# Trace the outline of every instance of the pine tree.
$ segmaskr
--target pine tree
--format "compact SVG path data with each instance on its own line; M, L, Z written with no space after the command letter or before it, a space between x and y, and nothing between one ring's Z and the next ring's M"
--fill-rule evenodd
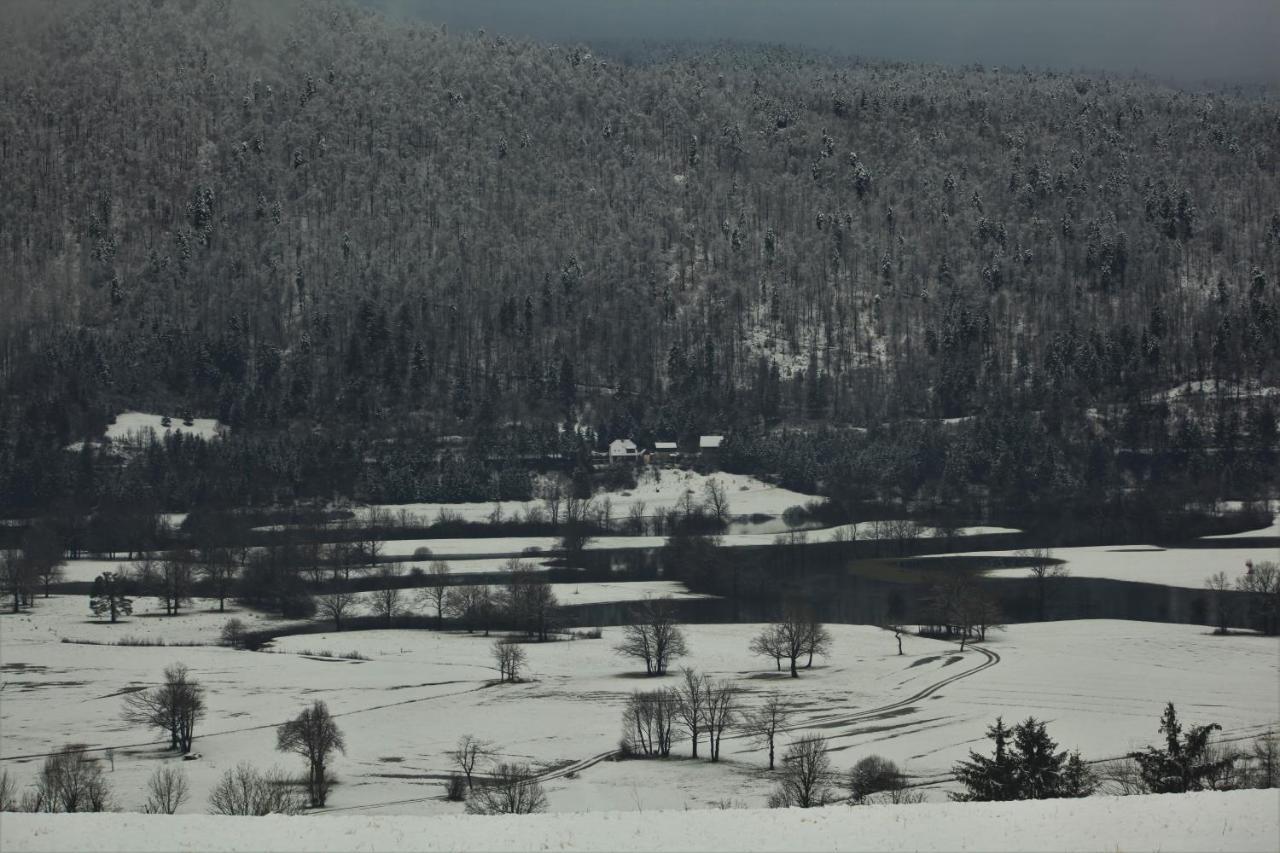
M1173 702L1169 702L1162 717L1159 731L1165 735L1166 742L1164 750L1148 747L1145 751L1132 753L1131 757L1138 762L1143 780L1153 793L1180 793L1204 789L1206 779L1222 770L1235 759L1229 756L1216 758L1208 754L1208 740L1213 731L1222 729L1218 723L1191 727L1184 736Z

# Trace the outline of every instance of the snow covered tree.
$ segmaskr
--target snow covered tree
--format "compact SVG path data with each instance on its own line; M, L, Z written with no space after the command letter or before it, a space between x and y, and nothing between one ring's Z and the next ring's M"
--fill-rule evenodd
M132 609L132 599L128 596L129 578L123 566L116 572L105 572L95 577L90 595L90 608L98 618L108 613L111 624L117 622L119 616L131 615Z
M1055 742L1048 736L1043 723L1030 718L1011 729L1004 726L1001 718L997 718L996 725L988 729L987 736L994 742L995 750L991 758L971 751L969 760L956 764L953 769L957 780L965 786L966 792L951 795L956 801L1001 801L1025 799L1041 799L1088 796L1097 785L1096 779L1083 763L1077 753L1057 752Z
M1131 757L1138 762L1144 781L1153 793L1179 793L1202 790L1206 787L1206 779L1222 770L1225 765L1236 760L1233 755L1215 755L1210 748L1209 736L1222 727L1216 723L1192 727L1184 734L1173 703L1169 701L1162 717L1159 731L1165 735L1166 742L1163 749L1149 747L1143 751L1131 753Z

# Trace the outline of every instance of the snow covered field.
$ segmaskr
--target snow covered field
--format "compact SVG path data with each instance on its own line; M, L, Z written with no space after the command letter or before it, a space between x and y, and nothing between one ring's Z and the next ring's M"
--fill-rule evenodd
M202 418L193 418L190 426L186 425L181 417L170 415L170 425L166 427L163 423L163 415L129 411L117 415L115 421L107 427L106 437L114 441L143 438L150 432L158 438L163 438L171 432L212 440L222 434L227 428L214 419Z
M431 818L355 816L312 818L230 818L199 815L164 817L133 815L7 815L0 827L0 846L9 851L107 853L111 851L408 851L421 849L511 851L552 850L689 851L875 850L880 851L1102 851L1273 851L1280 847L1280 792L1272 790L1117 798L907 806L830 807L818 810L734 810L719 812L608 813L490 817L454 816Z
M625 518L635 504L643 503L645 516L650 516L676 508L687 492L691 492L697 503L703 503L707 480L715 480L724 488L728 501L730 514L735 516L756 514L778 516L793 506L803 506L810 502L823 502L824 498L796 492L766 483L752 476L719 472L708 475L675 469L642 468L639 474L637 487L623 492L599 494L593 499L597 507L605 497L612 503L615 518ZM540 500L476 503L428 503L379 505L375 508L398 513L402 510L433 522L442 511L466 521L488 521L496 506L500 507L503 517L509 518L516 514L525 515L531 507L543 507ZM357 519L366 520L371 507L356 508Z
M1221 570L1232 580L1245 572L1245 561L1280 561L1280 548L1161 548L1154 546L1134 545L1130 546L1096 546L1053 549L1052 556L1063 561L1073 577L1109 579L1202 589L1207 578ZM1012 557L1018 555L1015 550L972 552L918 558L918 566L930 559L945 559L958 556L971 557ZM990 577L1028 577L1029 571L1025 568L1002 568L985 571Z
M145 616L117 626L87 624L83 596L40 600L32 614L0 616L0 764L27 785L45 753L74 740L114 750L114 770L107 775L123 809L141 805L145 780L158 763L174 761L149 733L120 721L121 691L157 682L164 666L182 660L208 689L208 717L197 727L198 760L180 764L191 779L192 799L183 810L202 812L215 779L240 761L298 771L296 760L274 752L274 727L315 699L325 699L346 734L348 750L334 765L340 780L330 799L331 810L392 814L456 814L461 806L442 800L441 782L451 769L445 753L463 733L493 741L499 757L529 762L547 773L546 786L552 812L714 808L723 801L763 807L772 784L761 747L731 732L720 764L687 760L688 745L678 745L675 760L614 762L622 704L631 691L670 682L637 676L637 664L612 652L621 631L606 628L603 638L528 645L528 682L493 686L492 638L402 630L310 634L281 638L271 654L212 647L173 648L62 644L62 635L101 641L146 633L169 642L207 641L226 616L197 612L173 619ZM892 634L867 626L831 626L835 652L794 681L747 651L754 625L689 625L690 656L680 662L741 685L748 706L775 689L793 700L799 710L792 735L812 730L829 737L836 767L843 770L870 753L892 758L921 781L941 778L973 746L985 748L983 732L996 716L1042 718L1063 748L1079 748L1086 758L1106 758L1155 741L1162 703L1173 700L1188 723L1219 722L1230 737L1249 736L1280 723L1280 640L1248 636L1215 637L1204 627L1116 621L1074 621L1015 626L982 648L959 653L954 644L905 636L905 656L898 656ZM940 800L945 784L930 790ZM368 660L340 658L355 652Z
M435 556L447 558L474 555L493 557L503 555L516 556L554 551L559 547L559 539L549 536L440 539L387 540L382 544L385 557L411 557L418 548L427 548ZM884 527L874 522L863 522L795 533L809 543L833 542L845 535L860 540L872 540L887 536ZM598 536L586 545L587 550L655 548L663 547L667 540L666 536ZM769 546L777 544L778 534L740 533L719 536L721 545L728 547ZM968 536L1019 532L1015 529L990 526L960 528L955 535ZM933 538L941 534L926 528L922 538Z

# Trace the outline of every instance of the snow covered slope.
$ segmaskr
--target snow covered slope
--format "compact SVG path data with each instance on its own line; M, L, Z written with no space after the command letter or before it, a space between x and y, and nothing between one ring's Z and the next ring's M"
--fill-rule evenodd
M1273 851L1280 848L1280 790L1135 797L995 803L847 807L843 805L814 810L752 810L597 813L496 817L452 816L428 818L395 816L234 818L194 815L168 817L133 814L77 815L4 814L0 827L0 847L7 851L236 851L585 850L660 851L906 850L1064 851L1068 850Z

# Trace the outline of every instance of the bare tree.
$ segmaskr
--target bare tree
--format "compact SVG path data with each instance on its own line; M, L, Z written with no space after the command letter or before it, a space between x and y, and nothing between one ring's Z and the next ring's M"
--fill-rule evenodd
M704 486L704 504L709 515L722 524L727 523L730 512L730 505L724 484L717 478L713 476L707 479Z
M44 811L73 813L80 812L100 812L109 810L111 803L111 795L98 760L89 756L85 744L70 744L47 757L37 778L37 799Z
M1217 634L1227 634L1231 621L1231 611L1230 598L1234 585L1223 571L1219 571L1206 579L1205 586L1210 592L1214 615L1217 626Z
M492 647L492 653L500 674L500 683L513 683L520 680L520 672L527 662L527 654L519 644L506 639L500 639L495 641Z
M781 661L785 656L783 637L778 625L768 625L750 641L749 649L753 655L774 658L776 670L781 672Z
M705 677L688 668L683 668L682 673L682 682L673 688L676 705L677 716L687 731L691 744L691 756L697 759L700 736L707 724L703 693Z
M710 761L715 762L719 761L721 741L726 731L738 721L738 702L740 690L736 684L727 680L713 681L704 677L703 684L702 697Z
M775 766L775 742L777 734L788 726L794 712L792 706L776 693L771 693L766 696L763 702L752 711L744 716L742 725L747 734L768 748L769 769L773 770Z
M1052 549L1045 547L1033 547L1015 551L1015 556L1028 562L1030 576L1036 583L1037 606L1038 618L1042 621L1046 619L1051 601L1059 585L1060 580L1069 576L1069 571L1063 563L1054 557Z
M466 803L466 813L487 815L504 814L529 814L543 812L547 810L547 799L541 785L528 765L504 762L497 765L491 774Z
M782 659L789 660L791 677L798 677L798 661L801 656L808 655L810 666L814 655L826 654L829 650L831 639L829 633L807 608L791 605L785 607L782 621L765 627L751 642L750 649L753 654L773 657L778 668Z
M138 573L140 577L146 576L151 579L152 594L159 599L168 615L177 615L181 607L190 603L191 599L193 573L191 553L179 550L168 557L153 564L152 570Z
M29 564L18 551L8 550L0 553L0 580L3 584L6 597L12 597L12 613L19 613L22 607L30 604L35 578L34 573Z
M778 783L769 800L770 807L791 807L810 808L825 805L831 798L831 788L834 778L826 739L816 735L806 735L791 743L783 757Z
M189 677L189 669L184 664L176 663L164 669L164 683L154 688L139 690L126 694L124 701L123 719L127 722L157 729L170 735L170 748L185 754L191 752L195 724L205 715L204 688Z
M189 787L186 775L179 767L159 766L150 777L147 784L148 798L141 811L147 814L175 814L178 808L189 799Z
M239 816L263 816L271 814L291 815L300 813L303 809L303 803L293 790L293 782L275 767L264 775L247 763L240 763L236 768L227 770L211 792L209 810L211 814Z
M560 510L566 489L562 475L556 474L550 477L542 491L542 497L547 515L552 526L558 526L560 519Z
M399 579L396 564L385 564L378 569L377 575L378 585L372 594L371 607L373 614L385 618L388 629L392 624L395 616L400 612L402 592L397 584Z
M229 550L221 547L207 547L200 552L199 575L211 594L218 599L220 613L225 611L225 599L231 595L237 578L238 567Z
M341 581L334 581L329 590L316 597L316 603L317 611L323 616L334 621L335 631L342 631L342 621L347 612L353 608L358 600L356 594L339 585Z
M623 713L624 744L630 751L649 756L669 757L674 739L674 726L677 704L677 700L673 692L667 688L651 691L635 691L629 699Z
M593 539L589 520L592 514L592 503L589 498L581 499L570 493L565 500L564 522L560 529L560 549L568 556L575 559L580 559L583 552Z
M466 780L468 789L474 789L473 774L478 763L481 758L492 754L493 748L489 742L481 740L472 735L466 734L459 739L454 749L448 753L449 758L462 772Z
M903 650L902 639L904 628L898 624L893 624L885 627L885 629L893 632L897 645L898 652L896 653L900 656L904 654Z
M822 623L818 622L811 612L804 614L804 652L807 656L806 669L811 669L814 655L825 656L829 654L832 642L832 638L829 632Z
M441 630L443 626L443 620L448 602L450 587L448 579L450 573L449 564L441 560L437 560L432 563L427 572L427 585L421 594L423 602L435 608L436 614L436 630Z
M623 628L623 639L614 649L620 655L643 660L646 667L646 674L652 676L664 674L671 660L689 654L683 630L674 621L674 608L672 600L668 595L657 599L647 599L634 606L630 613L632 622Z
M370 508L365 526L361 529L356 542L356 549L359 561L370 568L376 566L384 550L384 537L387 529L391 528L395 522L394 516L387 510L375 506Z
M452 590L446 605L451 616L461 622L469 634L478 629L483 629L485 636L489 635L495 605L493 589L486 585L459 587Z
M508 564L506 570L508 580L502 589L500 595L501 606L512 626L524 631L529 637L536 637L539 642L545 642L554 628L558 603L549 583L543 576L526 568L519 559L512 559Z
M1270 636L1280 633L1280 565L1272 561L1265 561L1253 565L1250 571L1238 579L1237 586L1239 590L1246 593L1250 626Z
M277 730L277 750L287 752L293 752L305 758L308 765L307 787L311 805L315 807L324 807L332 780L326 766L333 751L345 752L345 740L323 701L317 700L311 707L302 711L298 717L279 726Z
M626 523L626 532L632 535L644 535L647 529L645 513L646 506L644 501L637 501L630 506Z

